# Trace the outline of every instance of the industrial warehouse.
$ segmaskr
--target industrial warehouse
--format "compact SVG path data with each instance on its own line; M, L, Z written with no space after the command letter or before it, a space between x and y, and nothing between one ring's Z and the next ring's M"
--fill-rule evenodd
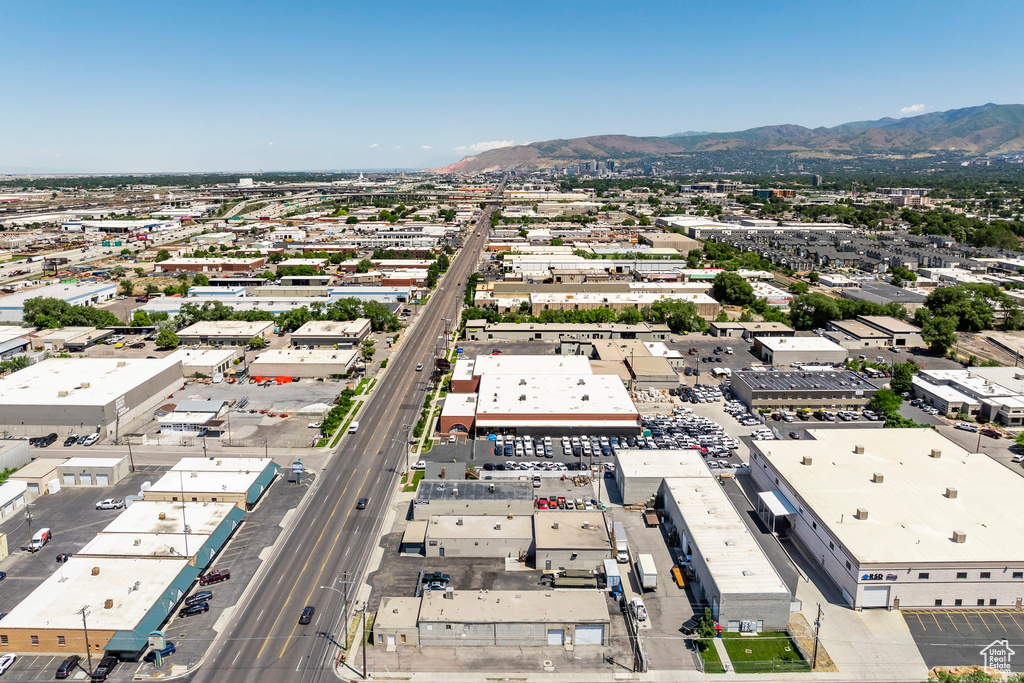
M762 517L769 527L796 537L809 556L817 559L852 608L974 607L979 606L1020 608L1024 579L1024 480L1006 473L1002 465L984 455L970 453L931 429L870 430L866 429L807 430L808 441L751 442L751 475L762 495L779 500L782 505L760 505Z
M170 358L152 359L49 358L0 380L0 421L4 430L17 435L24 435L42 428L60 432L97 432L104 436L116 436L120 425L126 425L134 419L147 414L166 396L182 387L182 372L180 360Z

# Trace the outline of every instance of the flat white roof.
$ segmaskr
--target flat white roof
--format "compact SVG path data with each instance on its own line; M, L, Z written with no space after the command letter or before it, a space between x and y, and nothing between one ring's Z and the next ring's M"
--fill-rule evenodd
M188 502L152 501L134 501L102 530L102 534L134 534L175 535L183 533L182 514L191 530L190 536L207 537L213 533L236 506L228 502Z
M89 628L98 631L132 630L138 625L188 563L184 558L155 559L79 557L72 556L3 618L0 630L23 628L80 630L82 626L81 608L87 606ZM107 609L104 604L108 599L113 601L113 608ZM99 568L98 574L92 575L93 568Z
M49 358L0 380L0 407L10 405L44 405L58 411L61 406L102 406L111 402L178 363L173 359L91 358Z
M0 507L1 507L15 500L20 496L24 496L27 490L27 483L16 479L12 479L0 485Z
M444 597L441 591L424 591L419 612L419 622L454 623L607 623L610 619L605 596L597 591L569 590L565 591L545 590L501 591L463 591L455 589L449 598Z
M128 459L127 455L119 457L92 457L84 456L72 457L59 464L58 467L71 468L79 468L83 469L90 468L110 468L114 467Z
M827 339L816 335L805 337L756 337L756 341L760 342L762 346L775 352L780 351L846 351L843 347Z
M500 537L504 539L523 538L533 539L533 517L528 515L513 516L477 515L431 515L428 521L425 538L473 538Z
M236 494L246 493L260 475L261 471L252 471L248 473L240 472L172 472L167 473L155 482L148 491L156 493L213 493Z
M225 320L223 321L200 321L178 332L178 336L206 336L229 335L233 336L242 335L254 335L262 333L274 326L274 321L261 321Z
M931 394L948 402L961 402L969 404L978 404L979 400L948 385L944 384L934 384L925 380L915 375L912 379L912 384L915 389Z
M535 544L537 549L569 549L594 550L611 549L604 513L600 511L539 511L534 514L534 524Z
M293 338L305 336L327 336L331 335L348 336L359 334L370 326L371 320L364 318L360 318L350 321L333 321L327 320L307 322L291 334Z
M657 450L619 449L615 454L616 471L626 478L702 477L709 471L699 452L692 450Z
M506 416L528 419L532 416L564 415L567 420L583 419L637 418L638 411L620 379L614 375L485 375L480 380L477 408L478 415L499 418Z
M254 360L250 364L250 375L259 375L258 371L263 365L272 364L327 364L348 365L359 350L354 349L329 349L273 349L264 351Z
M182 363L183 367L210 367L219 365L230 360L238 355L236 350L231 348L215 349L190 349L180 348L167 357L178 361Z
M480 355L473 362L471 376L489 375L493 376L506 375L587 375L592 374L588 358L582 356L542 355Z
M665 477L664 487L675 502L687 526L692 541L705 561L721 593L791 593L750 532L722 487L705 465L704 472L691 477ZM700 456L694 451L680 451L691 455L699 461Z
M23 308L25 301L36 297L57 298L75 304L77 300L99 295L113 294L116 290L116 283L60 283L22 289L13 294L0 297L0 309Z
M664 300L681 300L697 304L714 304L719 303L705 292L674 292L668 293L633 291L627 292L530 292L530 300L534 305L541 304L557 304L569 301L574 302L591 304L596 303L619 304L627 305L631 304L648 305Z
M477 410L477 394L453 394L447 394L441 413L442 417L449 416L459 417L474 416Z
M810 441L753 442L753 448L767 455L767 460L836 539L861 563L903 563L926 562L951 563L1006 562L1024 566L1024 479L1006 471L1004 466L982 454L972 454L930 429L854 429L808 430ZM966 533L966 542L957 544L952 540L954 530ZM866 521L854 518L859 507L869 512ZM883 483L872 482L875 472L884 475ZM958 490L955 498L946 497L947 487ZM801 464L803 456L813 457L811 466ZM933 448L939 450L941 458L929 457ZM857 445L865 447L863 455L853 452Z
M151 558L179 558L185 556L187 547L188 556L192 556L210 539L209 535L187 534L187 541L184 533L173 534L121 533L99 533L81 549L75 553L75 557L128 557Z

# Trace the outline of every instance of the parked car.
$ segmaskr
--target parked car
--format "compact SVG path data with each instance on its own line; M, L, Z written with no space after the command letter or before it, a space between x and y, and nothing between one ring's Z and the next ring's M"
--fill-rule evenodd
M954 428L959 430L966 431L973 433L977 433L979 430L979 426L967 423L959 422L954 425Z
M214 570L201 576L199 580L200 585L209 585L231 579L231 575L230 571L222 571Z
M981 434L989 438L998 439L1002 438L1002 434L998 431L994 429L990 428L986 428L981 430Z
M109 499L105 499L96 503L95 509L100 510L114 510L123 508L124 504L123 500Z
M185 599L185 606L191 606L195 604L206 602L212 599L213 595L212 591L207 590L197 591L197 592Z
M55 679L65 679L69 677L79 665L81 659L79 655L71 655L62 661L62 662L58 667L55 674Z
M72 434L67 437L63 442L63 446L66 447L76 444L79 438L79 434Z
M178 618L185 618L204 613L210 610L208 603L202 602L204 603L199 603L182 608L178 613Z
M100 436L97 432L92 434L88 435L83 443L84 446L91 446L95 444L99 440Z
M167 642L164 648L159 651L161 658L166 657L176 652L176 645L172 642ZM148 662L154 662L157 654L157 650L151 650L144 655L143 661Z
M310 623L312 618L315 613L315 606L307 605L302 611L298 621L299 625L306 625Z
M8 653L0 657L0 675L4 674L13 664L17 660L17 655L12 653Z
M113 656L105 656L100 661L98 665L92 674L92 681L101 681L106 680L116 667L118 662L117 658Z
M647 618L647 611L642 599L638 597L633 597L629 604L630 609L637 621L645 621Z

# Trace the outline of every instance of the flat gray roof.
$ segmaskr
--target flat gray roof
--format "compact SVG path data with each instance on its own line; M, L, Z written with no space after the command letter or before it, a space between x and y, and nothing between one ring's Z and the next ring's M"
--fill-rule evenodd
M773 372L739 371L732 374L733 381L739 380L756 390L793 391L831 390L854 391L874 391L878 388L851 371L827 372L814 371L800 372Z
M533 500L533 487L531 482L491 480L486 481L450 480L424 480L420 481L415 498L419 500Z

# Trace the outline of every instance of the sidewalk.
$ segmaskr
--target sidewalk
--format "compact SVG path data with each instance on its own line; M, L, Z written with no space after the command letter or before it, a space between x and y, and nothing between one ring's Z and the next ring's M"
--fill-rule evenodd
M721 638L716 638L712 640L725 672L728 673L735 671L727 651Z

